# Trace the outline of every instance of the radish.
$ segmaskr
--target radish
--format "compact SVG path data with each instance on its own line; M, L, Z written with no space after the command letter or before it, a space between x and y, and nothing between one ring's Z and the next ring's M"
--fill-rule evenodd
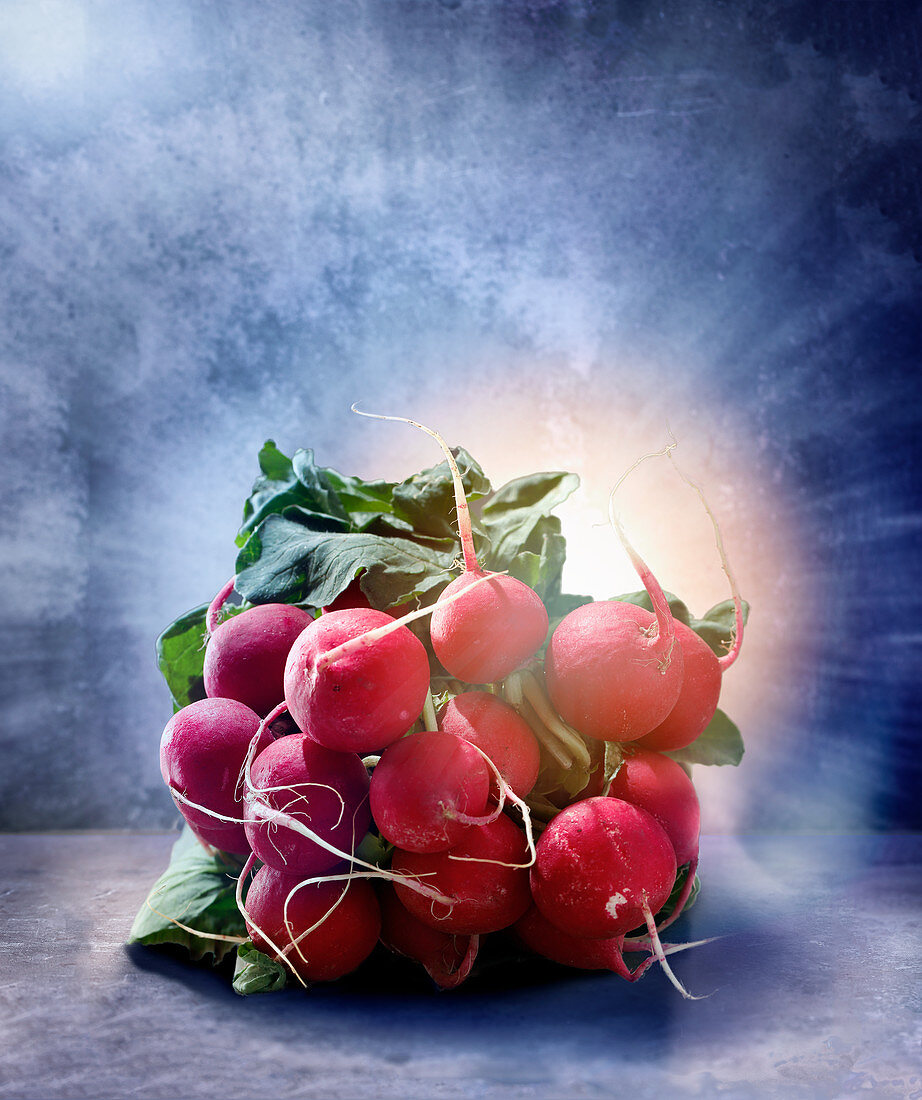
M644 810L656 819L668 835L675 852L677 867L697 860L699 847L700 813L699 801L692 782L682 767L673 760L658 753L639 749L632 745L625 752L624 760L609 786L608 795L628 802Z
M439 725L442 730L478 746L492 761L513 792L520 797L527 795L535 785L540 765L540 751L537 739L529 724L507 702L487 692L471 691L454 696L439 713Z
M624 801L609 797L592 797L570 805L553 818L538 840L536 861L531 870L531 890L537 906L550 922L571 935L593 938L608 938L624 934L645 921L647 913L656 913L669 897L676 875L675 851L663 827L647 812Z
M470 829L456 845L446 851L418 853L395 849L392 858L392 870L403 875L420 876L425 882L453 900L450 906L427 899L398 882L395 887L398 898L406 908L425 924L449 933L472 935L497 931L514 923L528 909L530 902L528 879L528 843L525 836L508 817L500 815L493 821Z
M421 963L440 990L455 988L468 977L479 948L479 937L455 935L438 930L420 921L402 905L391 886L385 885L377 892L381 913L381 942L390 950Z
M675 641L673 621L667 606L668 625L660 608L655 616L632 604L613 601L585 604L568 614L553 632L544 663L548 694L561 717L583 735L605 741L628 742L641 737L656 727L675 705L682 683L682 653Z
M708 644L692 629L679 622L675 623L676 635L683 652L685 672L681 691L674 707L662 722L639 741L644 747L665 752L687 747L704 731L716 711L723 673L734 663L739 654L743 639L744 621L742 601L737 583L725 551L719 525L704 496L703 490L678 469L670 449L668 455L679 475L698 495L712 523L723 570L730 583L735 613L735 628L729 650L718 658Z
M295 876L287 875L269 866L263 866L256 873L247 892L243 909L248 932L256 947L277 961L282 962L303 982L334 980L354 970L374 949L380 930L380 912L373 888L363 879L303 883Z
M670 758L630 745L620 767L609 786L608 794L637 806L651 814L665 830L674 848L677 866L688 865L685 881L670 915L657 925L658 932L664 930L681 915L694 887L699 857L700 805L692 781L681 766Z
M513 926L513 931L523 944L535 953L560 964L581 969L602 969L611 971L630 981L634 981L641 974L632 974L623 958L623 935L613 937L592 939L574 936L564 932L547 920L536 906L532 906Z
M243 824L243 797L237 793L238 778L252 741L258 737L257 745L261 750L272 743L271 734L261 729L260 716L242 703L233 699L210 698L194 702L174 714L163 731L160 746L161 773L182 815L202 842L234 855L248 855L250 850Z
M586 736L606 741L629 742L646 735L667 717L678 699L683 677L683 653L676 639L675 622L659 582L628 540L611 506L610 519L652 602L655 615L631 603L616 601L597 601L580 606L563 618L551 636L544 663L547 690L555 707L564 721Z
M298 606L274 603L255 606L217 625L208 639L204 662L204 683L207 696L235 699L245 704L262 717L284 698L284 673L287 656L296 638L314 618Z
M245 832L252 851L260 860L280 871L305 877L327 871L340 861L340 855L323 847L276 818L273 811L282 811L288 817L302 822L335 849L351 853L367 832L372 818L368 802L369 779L364 765L358 754L334 752L298 734L279 739L263 750L251 765L246 786Z
M331 749L365 754L384 748L406 733L421 713L428 693L430 672L425 646L411 631L384 612L360 607L331 612L313 620L297 638L288 655L284 678L286 704L298 727L319 744Z
M490 772L480 753L474 746L448 733L425 730L400 739L385 750L374 769L370 786L371 811L380 832L389 842L412 852L434 852L446 850L458 842L473 824L484 821L490 787Z
M360 412L353 404L353 411L373 418L408 423L434 438L444 453L453 477L457 518L464 564L464 573L446 586L436 604L430 623L430 637L436 657L450 675L468 683L478 684L499 681L529 660L544 642L549 624L546 608L537 593L526 584L506 574L484 572L479 566L474 546L471 519L461 476L453 454L443 438L434 430L407 418ZM476 595L472 592L461 600L450 600L486 576L492 578L489 584L477 586Z
M720 692L722 671L719 660L706 642L689 627L675 619L674 626L676 637L683 654L684 677L677 701L662 722L637 741L645 748L666 751L686 747L700 735L714 716Z

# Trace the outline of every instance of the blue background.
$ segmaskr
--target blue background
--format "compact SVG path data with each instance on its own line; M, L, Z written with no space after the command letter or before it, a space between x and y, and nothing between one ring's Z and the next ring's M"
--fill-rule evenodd
M314 448L322 463L369 476L400 476L438 459L427 443L352 418L349 404L429 418L479 456L525 414L534 450L519 443L510 477L553 459L577 469L637 421L661 426L670 413L722 455L715 491L746 547L788 531L798 554L771 578L748 565L755 610L748 688L737 691L749 753L733 784L735 810L716 824L743 830L919 829L919 691L920 147L919 5L877 2L735 4L382 0L228 3L128 0L3 0L0 4L0 560L3 578L0 826L9 829L164 827L177 818L158 774L156 745L170 705L153 660L153 639L174 616L211 596L233 569L233 538L263 439Z

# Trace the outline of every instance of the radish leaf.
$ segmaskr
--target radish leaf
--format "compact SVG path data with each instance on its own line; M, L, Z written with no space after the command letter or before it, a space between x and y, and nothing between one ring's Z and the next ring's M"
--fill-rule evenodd
M284 966L258 950L250 940L238 946L233 982L233 989L242 996L279 991L286 986L288 972Z
M136 917L129 936L129 943L154 944L176 944L186 948L195 960L211 953L214 963L219 962L234 946L233 942L208 938L208 933L232 936L245 936L245 926L235 902L236 877L242 867L234 857L222 854L210 855L186 825L173 847L168 867L154 885ZM205 935L198 936L178 926L177 921Z

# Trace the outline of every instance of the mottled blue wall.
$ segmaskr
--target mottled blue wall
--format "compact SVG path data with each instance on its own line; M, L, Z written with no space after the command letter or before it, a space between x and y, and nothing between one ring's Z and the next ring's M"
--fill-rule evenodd
M783 576L763 636L788 637L807 654L771 691L787 702L783 729L753 730L752 768L739 771L738 828L831 829L918 827L919 593L920 140L919 5L883 2L727 4L396 0L221 2L166 0L4 0L0 5L0 561L2 565L2 826L15 829L164 826L176 817L159 776L155 748L170 705L153 660L154 637L179 612L210 597L233 568L233 536L262 440L314 447L322 461L349 472L395 475L436 459L421 442L356 426L349 404L436 417L446 430L463 413L472 451L496 428L495 402L527 397L536 437L581 439L599 401L663 419L677 408L727 449L727 477L745 465L777 502L765 522L796 527L803 556L792 567L814 595L807 615L784 603ZM477 439L477 405L493 417Z

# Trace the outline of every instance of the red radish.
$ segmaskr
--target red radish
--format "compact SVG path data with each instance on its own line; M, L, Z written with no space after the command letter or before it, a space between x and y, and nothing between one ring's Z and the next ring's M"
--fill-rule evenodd
M249 934L258 949L278 961L283 962L305 982L334 980L354 970L374 949L380 930L380 912L374 892L367 880L359 879L302 884L297 876L287 875L264 865L255 875L246 896L245 917Z
M721 687L721 671L719 660L705 641L689 627L676 620L675 625L676 636L683 653L684 676L678 699L666 718L650 732L637 741L645 748L666 751L682 748L692 743L703 731L714 716Z
M444 732L424 731L400 739L386 749L374 769L370 787L371 812L380 832L389 842L412 852L434 852L446 850L458 842L474 823L482 820L487 808L490 780L488 767L477 749L465 741Z
M610 970L631 982L641 975L631 973L623 958L623 935L608 938L592 939L574 936L564 932L546 919L534 904L513 927L515 934L533 952L560 964L577 968L590 970L599 969Z
M535 785L540 765L540 751L538 742L528 723L508 704L501 699L487 692L471 691L454 696L440 712L439 725L442 730L476 745L489 757L513 792L520 797L527 795Z
M531 871L531 889L536 905L550 922L571 935L593 938L607 938L622 935L646 921L646 913L656 913L669 897L676 875L676 857L667 833L649 813L622 800L609 797L594 797L577 802L556 814L538 840L536 861Z
M585 604L567 615L554 631L544 660L548 693L558 713L571 726L584 735L606 741L628 742L643 736L657 726L675 705L682 683L682 653L675 641L672 617L667 608L668 627L660 613L655 616L635 605L612 600Z
M476 958L479 946L479 937L454 935L435 929L419 920L402 905L391 886L386 885L377 892L381 913L381 942L390 950L421 963L435 983L442 989L456 988L466 979Z
M501 815L491 822L469 830L455 846L445 851L430 853L417 853L396 849L392 858L392 871L404 874L423 876L421 880L454 900L451 906L428 900L399 883L395 887L397 896L405 907L424 923L446 932L458 934L483 934L499 930L513 924L527 909L530 903L528 880L528 846L525 836L508 817Z
M164 729L160 746L161 773L186 821L203 842L231 854L248 855L250 851L243 824L243 802L237 791L238 779L252 741L260 729L260 717L244 704L235 700L217 698L196 701L174 714ZM272 743L271 735L264 730L257 745L262 749Z
M338 751L365 753L378 751L404 735L421 713L428 693L430 670L425 647L410 630L382 611L357 608L331 612L312 621L296 640L288 656L284 677L286 705L299 728L319 744ZM373 636L369 633L384 627L395 627L383 636Z
M530 659L544 642L548 628L548 615L542 600L528 585L506 574L490 574L479 567L474 546L471 520L460 471L449 447L438 433L422 424L404 417L385 416L361 412L353 406L353 410L364 416L407 423L422 430L436 440L445 455L453 478L458 525L464 563L464 573L445 588L438 600L430 622L430 638L437 658L450 675L468 683L489 683L501 680ZM459 601L450 599L486 577L493 578L486 584L478 584L476 589Z
M368 797L368 774L360 757L353 753L339 753L321 746L301 734L284 737L274 742L258 755L249 770L249 781L246 787L245 831L252 851L263 862L282 872L306 877L330 870L341 858L275 818L274 811L281 811L287 816L301 822L341 852L351 853L367 832L371 819Z
M666 832L674 848L677 867L697 860L699 847L700 807L693 783L681 766L673 760L658 753L637 749L632 745L626 751L624 759L607 792L612 797L624 800L646 811L654 817Z
M675 635L675 622L662 589L647 565L630 544L612 508L611 521L651 599L655 614L628 602L598 601L580 606L566 616L552 634L545 658L545 676L548 693L562 719L581 733L604 741L630 742L646 735L667 717L678 699L683 677L683 655Z
M704 640L690 628L677 621L675 625L676 635L683 652L684 674L682 688L675 706L662 722L638 742L646 748L663 751L671 751L688 746L703 732L716 711L722 676L738 657L743 638L744 618L739 589L725 550L719 525L699 485L687 477L678 467L672 454L674 442L664 450L680 477L696 492L712 524L723 570L730 584L735 610L735 628L729 651L719 659Z
M216 627L209 637L204 660L204 683L207 696L236 699L244 703L262 717L284 698L284 673L287 656L296 638L313 619L309 613L292 605L275 603L255 606L227 620Z

